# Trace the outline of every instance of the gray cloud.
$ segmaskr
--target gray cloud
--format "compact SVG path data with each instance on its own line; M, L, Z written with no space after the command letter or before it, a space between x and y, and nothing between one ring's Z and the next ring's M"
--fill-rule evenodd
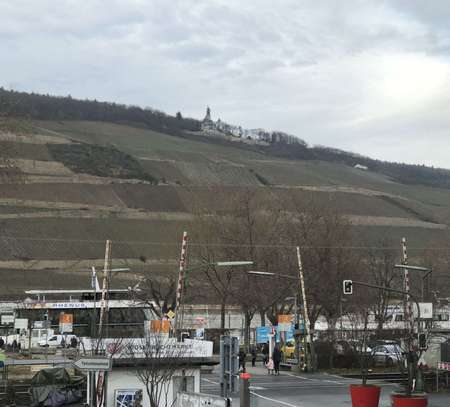
M390 160L424 163L448 167L449 136L450 44L450 4L444 0L425 4L420 1L311 1L283 0L276 3L268 0L249 1L227 0L202 1L180 0L75 1L0 0L0 45L2 85L24 90L93 98L150 106L173 113L179 110L188 115L202 118L206 103L212 106L213 114L227 121L249 127L275 128L295 134L314 144L324 144Z

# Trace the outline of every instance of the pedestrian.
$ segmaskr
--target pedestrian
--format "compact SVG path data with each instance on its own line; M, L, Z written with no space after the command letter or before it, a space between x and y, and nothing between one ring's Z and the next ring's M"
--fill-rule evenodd
M251 350L252 363L252 367L255 367L256 363L257 353L256 348L254 345Z
M3 349L3 347L5 343L3 339L4 338L0 338L0 349Z
M263 365L265 366L268 362L269 358L269 355L268 346L266 342L263 346L262 352L263 354Z
M70 346L73 348L77 348L77 344L78 344L77 340L75 336L72 336L71 340L70 341Z
M280 364L282 358L282 354L278 346L279 345L276 345L273 351L273 358L275 374L279 376L279 372Z
M13 352L16 352L18 345L18 343L16 339L14 339L12 344L12 348Z
M61 339L61 347L64 348L66 347L66 341L64 337L64 335Z
M238 355L239 363L239 369L242 369L242 372L245 372L245 364L246 354L243 348L241 348Z
M268 373L269 375L274 374L274 362L272 358L269 358L266 364L266 369L267 367Z

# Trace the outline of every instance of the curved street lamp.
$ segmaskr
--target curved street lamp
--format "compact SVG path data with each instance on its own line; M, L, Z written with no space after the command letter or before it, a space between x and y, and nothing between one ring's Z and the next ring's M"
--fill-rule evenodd
M259 271L252 270L247 272L247 274L259 276L272 277L278 277L297 281L298 285L298 291L297 298L303 298L304 305L303 308L303 313L304 323L306 334L306 345L304 349L305 353L305 366L307 371L312 371L313 366L310 355L311 349L311 339L309 329L307 325L309 320L307 313L306 302L304 291L304 284L303 280L300 275L298 276L293 276L285 274L271 272ZM298 361L298 365L299 371L301 368L300 359L297 344L296 349ZM298 309L296 309L296 316L298 319Z

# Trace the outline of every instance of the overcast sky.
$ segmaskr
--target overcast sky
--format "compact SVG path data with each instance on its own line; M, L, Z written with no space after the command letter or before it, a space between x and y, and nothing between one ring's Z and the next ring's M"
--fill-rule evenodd
M450 168L450 0L351 1L253 0L141 0L57 0L0 0L0 86L20 90L112 101L151 107L173 114L178 111L193 117L203 118L206 105L211 105L213 117L248 128L262 127L281 130L297 135L309 143L336 147L387 160L426 164Z

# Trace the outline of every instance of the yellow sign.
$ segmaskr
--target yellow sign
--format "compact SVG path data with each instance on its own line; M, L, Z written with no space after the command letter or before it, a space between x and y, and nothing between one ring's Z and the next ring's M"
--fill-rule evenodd
M169 310L166 315L168 315L166 316L170 319L173 319L175 316L175 312L174 312L171 310Z

